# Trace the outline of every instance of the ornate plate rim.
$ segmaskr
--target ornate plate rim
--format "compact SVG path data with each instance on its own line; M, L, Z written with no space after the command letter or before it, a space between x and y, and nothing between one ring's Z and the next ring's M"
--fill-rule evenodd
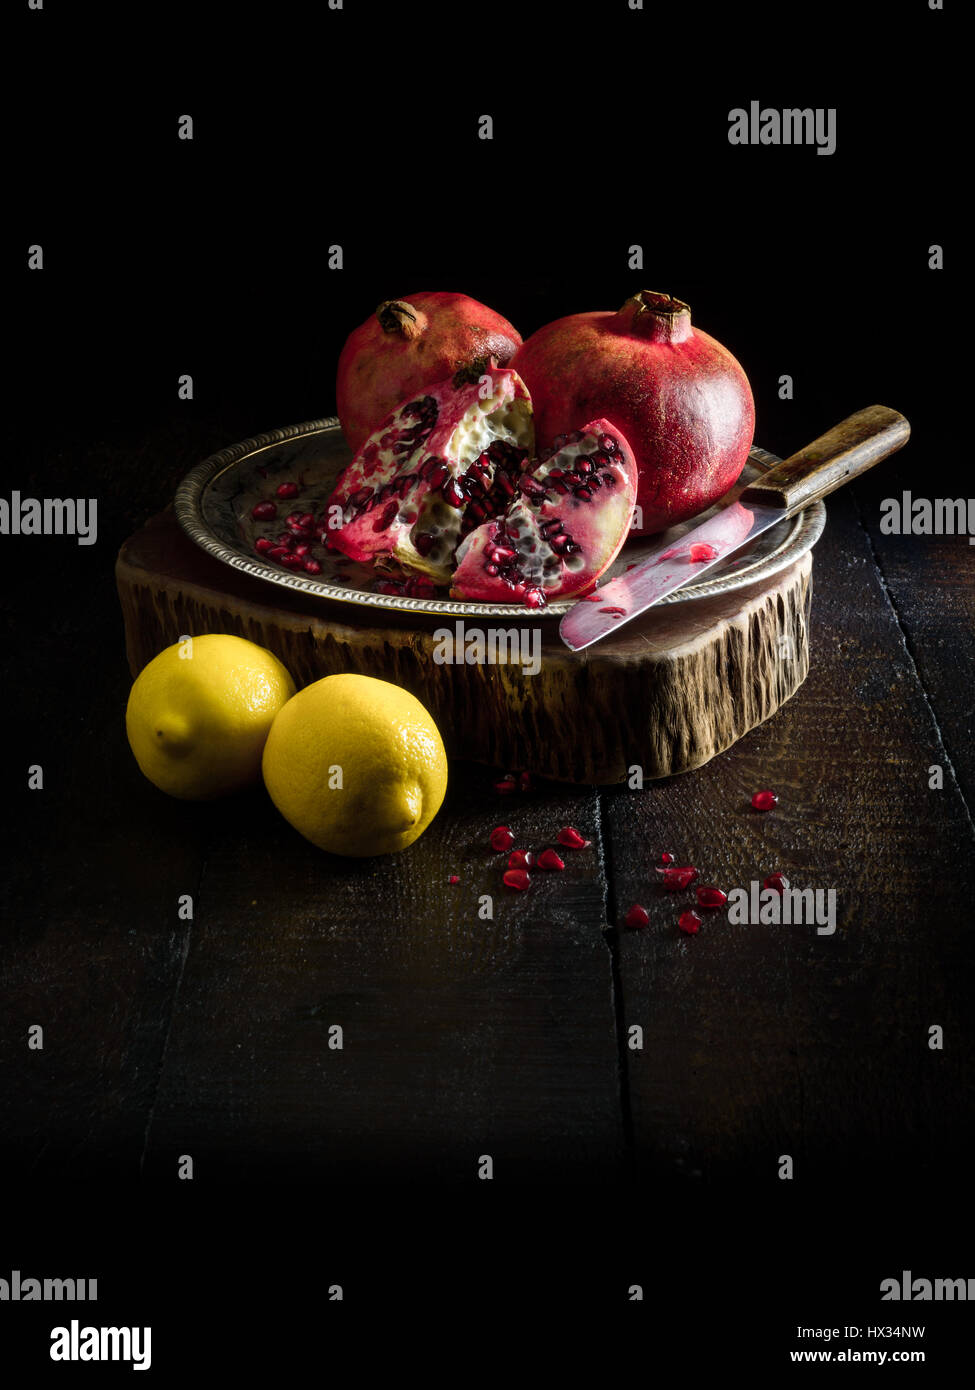
M452 599L424 599L364 592L274 568L232 549L211 530L203 515L203 501L207 486L250 455L271 446L339 428L337 417L326 417L268 431L226 447L193 466L178 485L173 502L177 522L195 544L223 563L246 574L312 597L373 608L462 617L516 617L537 619L562 617L573 606L576 598L553 603L543 610L530 610L519 604L486 604ZM825 526L826 508L820 499L790 519L792 525L780 544L752 569L687 585L662 599L660 603L689 602L746 587L777 574L816 544ZM748 460L762 468L770 468L780 461L779 457L757 447L751 448Z

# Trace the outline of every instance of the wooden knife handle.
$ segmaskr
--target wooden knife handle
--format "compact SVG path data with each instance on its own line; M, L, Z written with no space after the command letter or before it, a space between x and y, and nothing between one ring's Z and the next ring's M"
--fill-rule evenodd
M791 514L812 502L826 496L902 447L910 436L910 424L898 411L876 404L853 414L802 449L771 469L746 488L738 500L784 509Z

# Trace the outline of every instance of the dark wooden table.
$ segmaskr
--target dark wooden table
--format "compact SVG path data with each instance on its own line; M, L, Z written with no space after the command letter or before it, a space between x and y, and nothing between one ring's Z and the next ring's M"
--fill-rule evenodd
M878 502L894 481L870 478L829 500L829 526L815 553L811 676L782 712L702 770L637 791L538 784L528 796L498 797L490 768L453 765L447 801L428 833L405 855L361 863L327 857L292 833L261 792L212 807L171 802L140 777L123 736L128 679L110 566L118 542L166 499L188 465L235 436L236 423L213 419L158 431L139 450L132 439L99 440L87 454L89 491L103 498L100 544L87 550L55 540L15 542L51 579L43 605L7 590L8 704L17 734L9 782L11 868L5 880L2 1161L14 1178L98 1175L172 1181L180 1155L191 1154L198 1174L469 1185L484 1153L502 1184L601 1182L655 1175L706 1185L769 1181L789 1153L798 1182L830 1185L858 1172L929 1179L960 1162L971 1112L969 958L973 893L972 604L975 553L964 537L882 537ZM828 937L809 926L733 926L711 913L696 939L679 934L675 920L694 895L665 893L653 869L666 849L726 889L782 870L796 886L837 890L838 930ZM594 842L522 896L503 889L488 832L508 822L522 844L542 845L570 823ZM627 932L621 919L633 900L649 907L650 928ZM767 816L750 810L752 791L776 789L780 806ZM27 791L26 767L44 766L44 791ZM25 1046L30 1024L44 1025L43 1052ZM477 918L480 894L494 895L494 921ZM67 452L51 462L50 492L60 468L78 470ZM193 920L180 918L180 895L193 896ZM329 1028L343 1029L343 1050L329 1049ZM931 1026L943 1029L943 1049L928 1047ZM930 789L930 767L943 769L943 787Z
M261 1241L279 1240L284 1211L292 1240L330 1216L322 1279L363 1251L349 1223L384 1249L384 1276L404 1299L432 1229L453 1255L438 1264L438 1301L459 1297L448 1270L466 1268L466 1294L486 1267L464 1235L478 1228L483 1252L505 1232L516 1249L531 1230L537 1257L505 1275L533 1303L546 1290L619 1303L621 1279L700 1278L693 1254L706 1242L714 1278L734 1286L747 1256L775 1269L780 1222L818 1248L820 1217L844 1232L900 1211L895 1231L954 1233L950 1214L928 1219L925 1202L962 1200L971 1119L971 912L975 900L972 612L975 552L963 537L880 536L879 500L902 485L897 466L829 499L829 525L815 553L810 677L782 711L704 769L633 792L539 783L528 796L498 797L490 768L454 764L444 809L409 853L365 862L330 858L299 839L260 791L213 807L172 802L139 776L121 723L129 684L113 577L114 552L199 458L256 428L249 418L213 415L138 436L120 431L46 460L45 495L77 495L79 476L102 501L99 544L82 549L57 538L7 539L12 571L35 565L38 588L7 584L3 619L8 665L8 868L4 883L1 1159L9 1193L28 1193L24 1212L100 1190L99 1219L123 1233L134 1216L143 1265L173 1237L214 1230L214 1200L224 1194L224 1265L238 1257L240 1201L261 1214ZM709 912L698 937L680 935L675 920L694 895L663 892L653 871L665 850L726 889L779 870L798 886L837 890L837 933L801 926L732 926ZM506 891L487 835L500 820L536 846L570 823L594 843L522 896ZM626 1257L578 1266L585 1238ZM780 804L769 816L751 812L750 795L772 786ZM632 901L651 909L647 931L622 929ZM901 1235L875 1276L911 1263ZM660 1260L662 1230L694 1235ZM192 1196L177 1176L182 1154L193 1156ZM478 1157L494 1158L494 1184L477 1183ZM26 766L43 765L43 792L26 789ZM477 919L478 896L494 896L494 921ZM46 1030L43 1052L25 1045L33 1023ZM327 1046L332 1023L345 1030L341 1052ZM179 917L180 895L193 895L193 920ZM795 1163L791 1184L778 1179L784 1154ZM931 1027L943 1029L943 1048L928 1047Z

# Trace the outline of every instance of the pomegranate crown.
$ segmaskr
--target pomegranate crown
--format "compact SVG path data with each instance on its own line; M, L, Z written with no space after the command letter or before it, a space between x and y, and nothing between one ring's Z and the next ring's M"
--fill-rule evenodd
M680 342L691 335L691 312L688 304L667 293L642 290L626 300L617 316L623 331L658 342Z
M376 313L380 326L385 334L397 333L408 341L417 338L426 326L426 316L406 301L390 300L381 303L377 308Z

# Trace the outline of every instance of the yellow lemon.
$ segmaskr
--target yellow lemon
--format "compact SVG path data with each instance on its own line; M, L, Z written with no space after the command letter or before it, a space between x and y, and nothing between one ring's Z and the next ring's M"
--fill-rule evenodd
M447 781L446 756L441 737L429 713L416 698L395 684L355 674L337 674L320 680L297 693L276 716L263 753L264 782L275 805L292 826L318 847L336 854L352 856L376 855L404 850L424 832L443 802Z
M138 676L131 690L126 712L126 733L142 773L162 791L182 799L207 800L231 793L259 781L263 747L274 717L294 693L295 685L283 664L268 650L234 635L212 634L183 639L156 656Z

